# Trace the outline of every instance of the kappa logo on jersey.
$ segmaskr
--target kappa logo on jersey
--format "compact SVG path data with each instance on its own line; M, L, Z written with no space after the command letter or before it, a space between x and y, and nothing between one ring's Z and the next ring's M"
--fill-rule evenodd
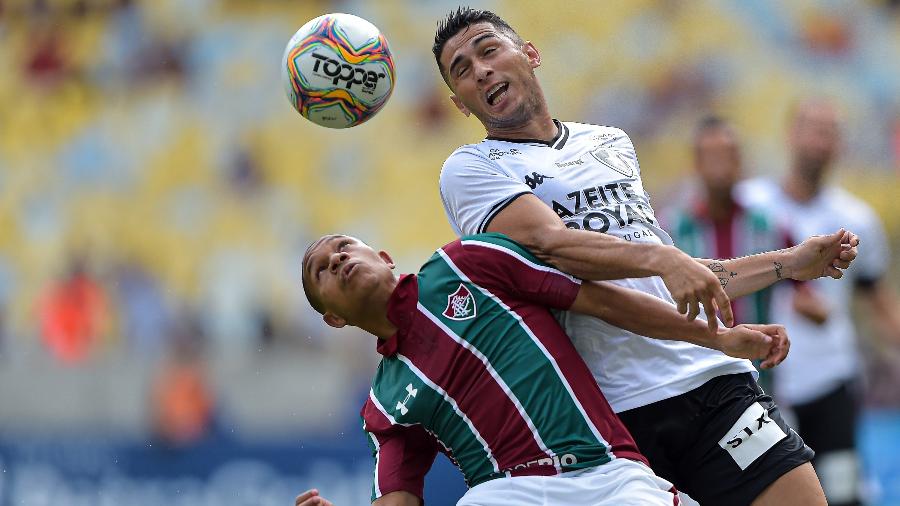
M476 306L474 297L467 288L461 282L456 291L452 294L448 295L448 303L446 308L442 314L449 319L459 321L470 319L476 317Z
M418 390L413 387L412 383L409 383L406 387L407 395L403 401L398 401L395 409L399 411L401 415L406 415L409 410L406 405L411 399L416 397Z
M530 176L526 174L524 181L531 189L535 189L535 188L543 183L545 179L552 179L555 177L547 176L543 175L536 172L532 172Z
M592 156L604 165L624 176L630 178L634 178L634 168L632 162L621 153L616 153L608 149L598 148L589 152Z
M497 148L490 148L488 154L490 160L496 160L506 155L515 155L522 154L520 150L513 148L505 151Z

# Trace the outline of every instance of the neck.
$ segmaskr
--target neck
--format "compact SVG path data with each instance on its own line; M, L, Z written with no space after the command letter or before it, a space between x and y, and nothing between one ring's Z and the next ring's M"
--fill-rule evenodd
M726 221L734 212L735 204L730 192L713 191L709 191L707 197L707 202L709 217L713 222L718 223Z
M488 136L511 139L534 139L549 142L553 140L558 133L558 129L550 113L542 92L536 81L535 83L536 89L533 96L529 97L527 106L533 111L525 121L512 125L497 124L493 125L483 122Z
M370 299L365 305L364 311L351 324L360 328L374 335L380 339L386 339L397 333L397 328L388 318L388 303L399 281L398 277L393 277L391 282L379 286L374 290Z
M506 128L502 127L487 128L487 135L491 137L495 137L507 139L534 139L546 142L550 142L558 135L558 128L548 112L545 116L532 118L526 123L519 126Z
M816 178L805 177L798 168L793 168L787 176L784 181L782 186L786 194L796 201L801 202L806 202L814 198L820 192L820 180Z

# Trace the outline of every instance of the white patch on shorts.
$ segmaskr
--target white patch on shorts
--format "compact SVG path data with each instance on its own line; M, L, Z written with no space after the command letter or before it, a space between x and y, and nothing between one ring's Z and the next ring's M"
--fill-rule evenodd
M751 464L772 447L787 436L774 420L769 417L768 412L759 402L752 404L741 416L718 443L721 448L725 449L743 471Z

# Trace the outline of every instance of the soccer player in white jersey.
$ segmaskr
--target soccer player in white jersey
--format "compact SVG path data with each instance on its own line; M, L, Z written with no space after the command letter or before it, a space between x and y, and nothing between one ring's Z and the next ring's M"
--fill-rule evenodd
M856 383L861 372L854 325L850 313L850 303L854 294L863 299L867 318L885 335L900 344L900 304L884 279L890 257L882 225L870 207L841 188L826 184L826 178L839 149L840 135L837 112L833 104L821 99L811 99L799 103L792 112L789 128L790 167L784 180L757 179L745 182L738 187L737 194L744 202L770 211L795 238L825 231L834 226L849 226L859 233L866 243L845 282L835 283L822 280L782 287L773 294L772 317L790 330L794 345L792 357L774 377L776 394L781 402L791 407L795 415L796 428L816 453L814 462L830 505L860 505L858 460L855 451L855 440L857 408Z
M541 53L492 12L460 8L439 25L433 49L440 72L453 93L451 98L462 114L476 116L489 133L484 142L460 147L447 159L440 176L441 195L451 225L459 235L488 231L502 232L535 252L539 258L582 279L632 278L616 282L672 302L691 318L698 316L701 300L712 326L717 304L727 321L731 319L727 301L713 295L703 282L712 270L714 282L734 297L749 293L783 278L807 279L828 275L839 277L855 253L856 236L840 231L832 239L843 243L844 251L836 252L831 266L812 272L799 269L819 238L804 242L799 248L726 261L694 262L671 246L671 238L659 227L642 184L635 150L627 135L617 128L556 121L550 114L534 71L541 64ZM660 341L640 337L591 317L562 312L561 320L615 411L619 413L657 473L705 504L824 504L821 488L809 461L814 454L784 422L772 400L757 386L753 364L686 343ZM775 423L758 423L767 412ZM701 289L684 288L698 282Z

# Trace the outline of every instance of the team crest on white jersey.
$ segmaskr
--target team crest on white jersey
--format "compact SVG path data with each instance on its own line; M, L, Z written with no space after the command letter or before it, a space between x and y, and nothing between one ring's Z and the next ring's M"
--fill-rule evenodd
M634 178L634 167L631 161L622 154L602 147L599 147L590 151L591 155L605 166L626 177L630 178Z
M446 308L442 314L449 319L457 321L467 320L475 317L477 310L474 297L465 285L461 283L453 294L448 295L448 303Z

